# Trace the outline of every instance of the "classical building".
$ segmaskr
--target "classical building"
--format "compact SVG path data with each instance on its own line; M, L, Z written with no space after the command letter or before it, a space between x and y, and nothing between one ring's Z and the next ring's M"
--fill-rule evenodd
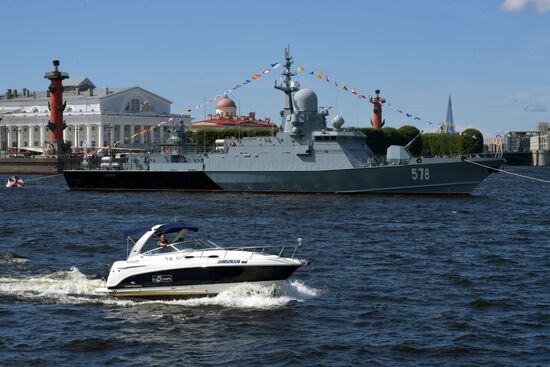
M70 141L73 149L94 148L103 147L117 141L131 145L163 142L168 124L126 141L124 139L146 128L172 118L178 121L183 120L188 127L191 123L191 117L187 115L171 114L170 107L172 102L140 87L114 88L97 88L90 79L84 77L64 79L63 99L67 102L63 117L67 126L64 132L64 140ZM49 91L31 91L24 88L20 91L7 89L4 95L0 95L0 150L18 149L41 151L45 141L49 141L50 132L47 128L49 117Z
M237 116L237 107L234 101L227 97L220 99L216 105L216 112L214 115L210 114L207 116L207 120L199 121L191 124L191 129L194 130L205 128L229 128L233 127L246 128L263 128L276 129L276 125L270 122L270 118L265 118L264 120L256 119L255 112L251 112L246 116Z

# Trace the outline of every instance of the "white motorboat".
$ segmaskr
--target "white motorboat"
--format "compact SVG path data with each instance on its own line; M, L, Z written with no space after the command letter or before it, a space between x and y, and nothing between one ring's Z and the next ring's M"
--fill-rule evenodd
M153 227L137 228L124 231L127 238L128 249L131 247L126 260L113 262L107 281L95 292L120 297L179 297L215 295L233 286L244 283L251 283L265 285L273 285L285 280L308 261L294 258L295 252L301 244L301 237L294 246L275 246L263 245L243 247L221 247L209 240L195 239L185 239L187 232L197 232L198 228L182 223L157 224ZM175 233L174 238L163 247L159 247L158 241L161 234L170 235ZM287 254L291 257L283 257Z

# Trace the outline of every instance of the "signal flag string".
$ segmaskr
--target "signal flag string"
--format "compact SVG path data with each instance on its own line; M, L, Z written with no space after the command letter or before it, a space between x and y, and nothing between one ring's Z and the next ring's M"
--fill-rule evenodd
M296 73L304 72L307 74L320 80L324 80L328 83L345 91L355 95L360 99L370 101L371 97L361 93L357 90L351 87L349 83L340 85L336 80L331 80L327 73L322 71L318 72L314 71L306 71L305 68L300 66L296 68ZM433 125L433 122L424 119L418 116L416 116L401 109L391 107L393 106L389 103L384 103L389 109L393 109L397 112L404 115L408 118L415 120L423 121L426 125Z

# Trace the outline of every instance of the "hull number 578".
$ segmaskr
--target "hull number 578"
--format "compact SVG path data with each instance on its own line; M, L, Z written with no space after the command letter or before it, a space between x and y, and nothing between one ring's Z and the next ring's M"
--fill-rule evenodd
M416 181L417 180L423 181L427 180L426 181L430 179L430 173L428 168L411 168L411 174L412 180Z

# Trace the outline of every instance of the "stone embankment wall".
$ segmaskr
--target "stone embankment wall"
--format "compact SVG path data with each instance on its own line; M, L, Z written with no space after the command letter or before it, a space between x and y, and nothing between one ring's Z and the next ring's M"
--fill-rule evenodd
M550 165L550 151L534 151L536 152L532 152L532 161L534 166L546 166Z
M60 159L52 158L5 158L0 160L0 173L7 174L54 174L63 172L64 169L71 169L78 168L80 162L80 158L58 158Z

